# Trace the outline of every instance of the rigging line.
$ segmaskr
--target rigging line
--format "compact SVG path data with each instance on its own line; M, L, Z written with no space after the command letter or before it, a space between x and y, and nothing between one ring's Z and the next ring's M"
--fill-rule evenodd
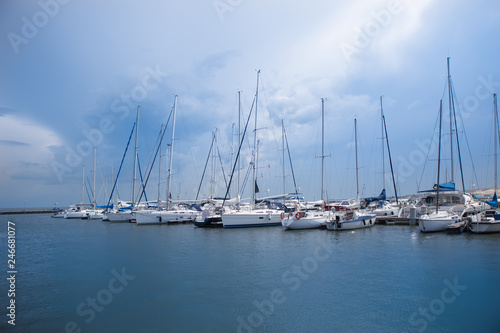
M204 169L202 175L200 183L198 189L195 199L196 200L198 200L198 198L201 188L206 171L208 163L209 162L213 147L214 141L215 136L212 136L211 146L210 147L206 161Z
M91 196L93 196L93 192L91 186L90 186L90 182L88 178L88 176L86 176L87 183L86 181L85 186L85 187L88 198L89 199L89 203L92 203ZM87 188L87 184L88 182L88 186ZM89 190L90 187L90 191Z
M294 171L292 163L291 155L288 143L288 141L285 128L283 129L285 141L286 143L288 154L290 166L291 167L292 177L294 185L295 192L297 195L298 191Z
M141 184L143 188L142 192L144 195L146 202L149 208L149 205L146 193L145 192L145 184L143 178L143 174L141 169L139 156L137 153L137 160L140 178L141 180ZM142 193L141 195L138 201L137 200L138 205L140 202L141 197L142 199Z
M398 201L398 197L395 180L393 169L392 159L391 156L391 152L390 150L388 137L386 124L385 117L384 115L382 116L383 120L384 127L385 133L385 137L387 145L388 154L393 183L396 201L397 205L399 203Z
M189 149L189 154L191 158L192 164L194 167L195 172L195 176L199 176L199 169L197 164L197 160L194 155L194 152L191 140L191 133L188 126L186 126L186 121L184 116L182 101L181 102L177 102L177 109L181 111L176 113L180 116L180 119L181 123L186 134L188 147Z
M126 154L132 137L134 130L136 126L136 122L134 122L131 133L130 134L125 150L124 154L122 158L118 172L113 186L107 206L109 206L110 202L111 202L114 190L115 190L118 179L119 176L121 171ZM118 194L118 189L117 192Z
M222 161L220 152L218 146L216 146L217 151L219 159L220 164L221 164L222 173L224 181L224 182L227 188L227 181L224 169L223 163Z
M156 158L161 147L162 142L172 115L173 113L173 109L172 109L167 120L167 124L164 127L163 132L157 141L157 145L155 145L156 151L151 167L148 172L148 173L145 184L143 182L143 189L139 198L138 203L142 199L142 195L144 195L146 202L148 202L147 197L145 191L150 175L153 169ZM140 171L141 177L141 182L142 180L142 174ZM139 164L139 168L140 170L140 166Z
M146 169L146 171L151 170L149 169L153 167L152 163L154 163L153 158L154 154L152 153L148 162ZM159 143L162 138L162 132L161 130L157 137L155 144L153 147L153 151L154 153L155 149Z
M157 147L155 145L156 151L151 167L147 173L146 181L144 182L142 178L142 173L140 169L140 164L138 164L139 166L139 170L141 178L141 182L143 183L143 188L139 197L138 201L139 203L143 196L143 194L147 203L148 201L145 190L149 180L149 178L153 169L154 163L159 152L161 147L161 143L166 132L167 126L165 126ZM148 202L148 206L149 208L149 204Z
M461 114L460 107L457 103L458 114L462 125L463 131L463 135L464 135L471 162L473 173L476 180L476 185L477 183L479 187L479 184L476 172L473 158L465 129L465 127L462 115ZM453 94L456 96L455 90L453 84L452 85ZM456 126L456 118L455 120L455 128ZM456 131L458 131L457 129L456 127ZM463 184L463 180L462 178L462 182ZM463 190L465 191L465 187ZM458 136L457 139L458 141ZM460 150L459 153L460 155Z
M420 189L421 187L421 183L423 179L424 172L426 167L430 152L432 148L433 142L435 135L436 128L439 121L439 118L440 112L437 117L436 121L431 138L431 142L430 142L429 146L425 160L422 170L422 172L420 180L418 184L418 188Z
M267 115L270 123L275 145L276 145L276 149L279 153L279 144L277 140L276 129L274 125L274 123L271 118L271 115L269 109L269 105L267 96L266 91L264 87L264 83L262 79L262 73L260 77L261 86L261 90L263 93L266 106ZM276 154L279 156L280 162L283 166L285 162L286 161L282 161L282 157L280 153Z
M465 189L463 173L462 161L461 156L460 145L458 137L458 129L457 125L455 108L455 104L453 101L452 105L452 109L454 122L455 128L455 134L457 142L457 146L459 162L461 176L462 184L462 189L463 193L465 193ZM455 94L454 88L453 84L451 84L452 96L456 95ZM465 134L465 128L463 125L464 132ZM452 137L451 140L453 139Z
M252 171L252 167L250 164L247 169L247 171L243 180L242 188L241 189L241 193L244 193L245 188L250 176L250 172Z
M223 200L222 206L224 206L227 197L230 190L231 183L233 178L235 169L237 165L237 162L240 156L240 153L242 145L246 136L247 129L250 119L254 105L255 105L256 99L254 98L249 114L243 133L243 134L236 157L234 163L230 178L229 183L227 187L226 193Z

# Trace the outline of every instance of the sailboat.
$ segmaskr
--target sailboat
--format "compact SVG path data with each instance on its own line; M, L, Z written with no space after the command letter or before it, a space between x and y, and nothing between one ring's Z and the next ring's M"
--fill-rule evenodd
M421 232L430 232L445 231L449 225L453 224L458 222L460 218L455 212L447 210L439 210L439 195L441 187L440 182L440 173L441 151L441 138L442 116L442 100L440 101L439 122L439 135L438 154L438 158L436 196L436 208L434 212L427 214L421 216L419 222L419 227Z
M439 176L441 153L441 138L442 116L442 99L440 103L439 123L438 172L438 182L434 185L433 190L423 192L435 192L425 198L427 204L433 204L435 201L436 210L427 214L420 213L419 227L422 232L429 232L444 231L448 229L448 226L459 221L460 219L471 211L478 211L480 207L479 202L473 198L471 194L465 192L463 173L455 110L455 105L450 70L450 58L447 58L447 78L450 125L450 151L451 181L441 184ZM462 189L462 193L455 192L454 174L453 167L454 169L453 155L454 151L453 147L454 135L456 142L461 175ZM423 204L420 209L428 210Z
M497 209L498 205L497 190L497 145L499 141L499 125L497 105L497 95L493 94L494 104L494 158L495 162L494 177L495 192L492 200L485 203L492 208L490 209L485 209L484 211L470 217L470 221L468 225L470 231L474 233L500 233L500 213Z
M260 69L257 73L257 85L255 97L255 121L252 156L251 165L253 172L252 197L249 209L242 209L242 207L237 204L237 209L227 212L223 212L221 216L222 222L224 228L252 227L263 226L274 226L281 225L281 214L283 211L270 206L265 202L261 200L258 205L256 196L258 192L257 179L257 157L256 153L258 148L257 145L257 122L258 92ZM226 192L225 199L228 197L231 180L230 181ZM236 160L238 160L239 154L244 137L243 136ZM236 161L235 162L231 178L233 177Z
M136 120L131 131L124 154L122 158L121 164L116 177L115 182L113 186L107 206L109 206L118 180L125 156L127 152L129 144L135 129L135 142L134 165L133 183L132 196L132 201L130 205L122 207L117 208L112 211L108 211L105 216L102 217L103 221L115 222L131 222L131 214L134 207L135 194L136 172L137 159L138 147L138 126L140 106L138 106L137 109Z
M324 98L321 99L322 105L322 152L321 159L322 157L321 180L321 209L303 210L301 209L295 212L283 213L280 215L283 217L281 222L283 227L290 230L299 229L312 229L324 227L327 220L331 219L332 215L331 211L325 210L324 187L324 158L326 157L324 153Z
M173 108L172 111L173 119L170 149L170 154L167 178L167 190L166 209L164 210L159 207L157 209L137 210L132 213L131 221L135 222L139 225L150 224L160 224L172 222L189 222L194 220L201 212L201 211L191 209L191 207L185 204L181 204L173 205L173 202L171 198L171 189L172 167L174 143L177 99L177 95L175 95Z
M84 194L85 178L84 174L85 166L84 164L82 167L82 199L80 204L72 205L64 212L63 217L66 219L87 219L88 217L88 210L85 206L91 206L91 204L85 204L84 201Z
M382 186L383 188L379 196L375 197L365 198L366 205L374 207L372 211L375 215L380 216L390 216L397 215L399 212L398 197L395 183L394 174L392 166L392 162L389 145L389 141L388 139L384 113L383 112L383 96L380 96L381 127L382 138ZM394 204L387 200L386 195L386 191L385 187L386 183L385 178L385 148L386 144L390 164L395 196L397 202ZM370 203L374 203L370 205Z
M328 230L348 230L364 228L374 226L376 219L376 215L362 210L355 210L351 211L345 211L341 213L336 213L334 218L325 223ZM359 189L358 166L357 141L357 121L358 120L354 119L355 146L356 168L356 178L357 200L359 203Z

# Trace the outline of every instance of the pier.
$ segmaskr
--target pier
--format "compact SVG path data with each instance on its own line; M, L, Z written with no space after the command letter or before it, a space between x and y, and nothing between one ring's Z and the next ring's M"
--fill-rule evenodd
M388 225L418 225L418 219L412 219L407 217L387 216L379 216L375 218L377 219L376 220L375 224Z
M58 211L51 208L41 208L37 209L4 209L0 210L0 215L6 215L25 214L44 214L55 213Z

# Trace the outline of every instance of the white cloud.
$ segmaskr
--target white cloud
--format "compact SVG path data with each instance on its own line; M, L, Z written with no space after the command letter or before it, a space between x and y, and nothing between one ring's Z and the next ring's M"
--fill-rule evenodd
M23 118L10 114L0 115L0 154L2 158L0 161L0 177L2 185L6 185L18 179L45 179L52 176L50 164L53 160L55 154L51 151L51 147L62 145L62 141L57 134L27 118Z

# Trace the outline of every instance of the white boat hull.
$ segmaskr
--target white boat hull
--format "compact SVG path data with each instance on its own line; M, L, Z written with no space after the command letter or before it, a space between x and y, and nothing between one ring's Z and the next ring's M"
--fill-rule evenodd
M493 221L488 221L470 222L469 226L469 230L474 233L500 233L500 222L499 220L495 220Z
M335 220L327 222L326 225L327 229L332 230L349 230L365 228L375 225L376 215L363 215L354 219L337 221Z
M159 211L147 213L134 213L132 219L136 221L136 223L140 225L149 224L163 224L175 222L183 222L194 221L199 212L182 210L177 211Z
M227 213L222 215L223 228L253 227L270 226L276 226L281 225L281 220L280 211L272 210L254 210L256 211L246 212L242 211L238 212Z
M292 214L287 214L284 219L282 219L281 223L284 228L288 230L312 229L324 227L329 216L322 213L310 214L312 213L307 213L307 215L298 219L297 220L296 215Z
M133 217L132 216L131 212L110 212L105 215L105 217L103 217L103 221L108 221L113 223L132 222L129 220Z
M451 215L446 212L439 212L437 213L433 213L426 215L422 216L419 220L419 227L421 232L435 232L446 231L448 226L457 222L461 219L456 215Z
M87 219L88 217L87 212L85 211L80 211L78 212L70 212L65 214L64 217L66 219Z

